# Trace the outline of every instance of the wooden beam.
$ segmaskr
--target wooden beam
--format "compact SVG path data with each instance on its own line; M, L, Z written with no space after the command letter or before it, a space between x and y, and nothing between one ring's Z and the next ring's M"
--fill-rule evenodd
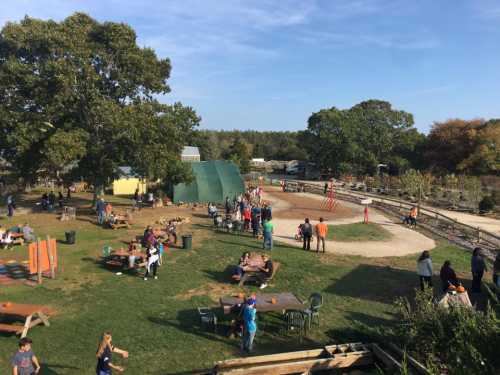
M55 270L54 261L53 250L51 245L50 236L48 235L46 236L47 246L47 253L49 262L50 274L51 279L55 279Z
M42 284L42 258L41 241L39 237L37 240L37 282L39 285Z
M431 375L431 373L423 365L408 354L406 352L406 357L408 361L415 369L419 374L426 375ZM392 343L389 343L389 347L397 353L403 357L405 354L405 352Z
M313 350L299 351L293 352L281 353L269 355L265 355L242 358L231 359L219 362L217 362L217 368L224 368L257 364L274 362L291 360L302 359L307 359L316 358L321 354L325 353L325 349L317 349Z
M216 375L282 375L315 371L322 371L342 368L346 368L354 366L364 366L373 364L373 356L371 352L366 353L357 355L340 355L333 358L306 360L298 360L287 362L263 364L251 366L246 366L239 368L225 369L217 370Z
M392 370L396 368L396 369L401 370L402 368L401 364L394 358L389 354L383 350L376 344L371 344L371 348L375 356L384 363L384 365L388 367L389 370Z

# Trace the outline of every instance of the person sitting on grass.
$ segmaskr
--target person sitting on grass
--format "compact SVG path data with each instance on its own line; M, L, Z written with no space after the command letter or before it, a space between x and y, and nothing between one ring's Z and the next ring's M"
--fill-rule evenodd
M258 274L258 278L261 284L259 289L263 289L268 286L267 281L272 277L274 266L272 261L268 255L264 254L263 256L262 254L262 259L264 262L264 267L259 267L260 273Z
M452 285L458 288L459 284L455 271L451 268L451 262L448 260L446 260L441 268L440 273L440 277L442 284L442 288L443 292L446 292L451 285Z
M249 265L249 261L250 255L248 252L244 252L246 253L243 253L239 260L239 262L232 277L234 280L239 281L243 275L247 266Z
M120 366L115 365L111 362L112 360L112 353L120 354L124 359L128 358L129 354L127 351L118 348L112 345L112 337L111 332L104 332L96 354L97 358L96 375L111 375L113 369L119 372L123 372L124 368Z
M11 361L13 375L27 375L38 374L40 371L40 365L37 358L33 352L31 346L32 340L26 337L19 340L19 349L13 357Z
M22 228L23 238L26 242L34 242L36 239L34 232L34 231L28 224L26 222Z

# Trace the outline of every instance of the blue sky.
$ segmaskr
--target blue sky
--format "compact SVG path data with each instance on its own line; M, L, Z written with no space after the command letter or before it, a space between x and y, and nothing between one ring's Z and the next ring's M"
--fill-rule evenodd
M500 117L500 43L500 0L421 0L417 1L391 0L142 0L1 0L0 5L0 24L21 19L26 14L36 18L61 20L75 11L82 11L101 21L108 20L128 23L137 31L139 45L153 47L159 56L172 59L173 69L170 84L172 92L160 100L168 103L179 101L194 108L202 118L202 129L304 130L310 113L329 107L347 108L365 99L389 100L396 108L414 113L416 126L426 133L433 122L453 118Z

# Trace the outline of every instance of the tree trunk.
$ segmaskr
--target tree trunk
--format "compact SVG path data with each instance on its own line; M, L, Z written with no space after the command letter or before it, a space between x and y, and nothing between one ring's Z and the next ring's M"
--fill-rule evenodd
M93 196L92 207L95 208L96 206L97 201L98 197L104 196L104 185L101 183L95 183L94 186Z

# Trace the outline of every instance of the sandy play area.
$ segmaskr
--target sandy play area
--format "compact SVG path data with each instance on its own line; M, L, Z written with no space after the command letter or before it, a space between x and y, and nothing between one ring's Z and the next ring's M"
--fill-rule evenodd
M327 210L324 203L324 197L308 193L283 193L277 188L267 188L264 199L272 203L273 209L273 220L275 229L274 240L302 248L302 243L295 240L294 235L299 224L303 222L304 218L308 217L314 226L318 221L319 217L323 217L328 224L344 224L357 223L363 221L363 207L349 202L339 201L333 213ZM370 221L383 226L393 236L387 241L369 241L347 242L327 241L327 251L337 253L370 257L400 256L422 252L424 250L432 250L435 246L435 241L414 230L393 222L389 218L374 210L370 209ZM310 246L315 247L315 241Z

